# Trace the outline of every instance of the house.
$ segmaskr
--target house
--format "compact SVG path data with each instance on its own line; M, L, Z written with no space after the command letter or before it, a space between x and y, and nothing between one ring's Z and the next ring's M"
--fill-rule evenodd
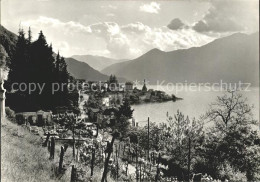
M50 111L45 112L45 111L40 110L36 112L21 112L16 114L16 119L19 125L20 124L27 124L29 123L31 125L43 126L50 125L52 121L52 112Z
M133 89L133 83L131 82L126 82L125 85L125 91L132 91Z
M110 105L110 98L109 97L105 97L103 98L102 99L102 105L106 106L107 107L111 106Z
M89 108L88 111L88 115L91 122L97 122L100 111L100 109L94 108Z
M61 107L56 107L55 109L58 114L65 114L68 110L68 108L64 106L59 106Z

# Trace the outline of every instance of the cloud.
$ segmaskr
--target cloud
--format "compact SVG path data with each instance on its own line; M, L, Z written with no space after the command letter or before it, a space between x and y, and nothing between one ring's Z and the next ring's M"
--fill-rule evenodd
M114 10L119 8L117 6L109 5L106 6L102 5L101 8L104 9L114 9Z
M77 54L81 52L81 51L73 48L78 47L84 47L84 48L88 46L88 42L84 41L89 39L89 35L90 35L92 31L90 27L77 22L72 21L64 22L58 19L53 18L49 17L40 16L36 19L34 19L23 21L22 20L21 25L25 30L29 27L31 27L32 31L32 36L34 40L38 37L38 34L40 30L42 30L47 39L48 43L52 43L54 51L57 53L58 49L63 56L68 56L70 55L72 50L75 51L73 54Z
M67 56L78 54L93 54L122 59L130 59L135 58L154 48L158 48L164 51L170 51L180 49L184 49L203 45L213 40L214 38L197 32L190 28L172 30L165 26L161 27L151 27L140 22L126 24L124 25L120 25L115 22L100 22L89 25L84 25L73 21L67 22L52 18L46 17L40 17L35 20L29 20L25 22L22 22L22 25L27 27L31 26L33 33L33 37L36 38L39 31L42 29L48 40L52 40L54 51L60 50L61 54Z
M55 44L56 48L53 48L59 50L61 52L65 52L69 50L70 48L69 44L67 43L69 42L63 41L59 41Z
M106 15L106 16L111 17L115 17L115 14L113 13L109 13L107 14Z
M65 34L84 33L90 33L91 31L91 29L79 23L73 21L65 22L60 21L60 20L48 17L40 16L38 19L34 20L30 20L21 22L21 25L27 27L31 26L31 28L39 28L43 29L47 27L52 27L53 29L57 29L57 28L63 31L65 31Z
M139 10L143 12L149 13L153 13L158 14L160 9L160 4L156 2L152 2L149 4L144 4L141 6L140 6Z
M176 30L184 28L185 24L178 18L176 18L172 20L167 26L168 28L172 30Z
M94 24L93 24L89 26L88 26L91 30L91 32L98 34L99 34L103 37L107 37L115 35L119 33L120 29L119 25L117 23L113 22L102 22Z
M151 31L151 28L149 26L142 24L144 23L138 22L136 23L132 23L125 25L121 26L121 28L124 32L135 33L142 33L146 32Z
M259 22L258 12L259 2L254 0L252 1L233 0L229 1L215 0L211 2L211 7L205 15L203 19L199 21L193 26L194 30L201 32L226 32L247 31L253 31L258 30Z
M127 24L120 26L118 24L110 22L111 23L100 23L95 25L91 25L92 33L98 32L98 35L103 37L106 42L107 46L107 50L110 52L112 57L119 58L135 58L154 48L158 48L164 51L170 51L180 49L184 49L203 45L215 39L206 35L201 34L191 29L187 29L177 30L173 31L166 27L166 26L158 28L152 28L140 22ZM92 28L95 27L95 30Z

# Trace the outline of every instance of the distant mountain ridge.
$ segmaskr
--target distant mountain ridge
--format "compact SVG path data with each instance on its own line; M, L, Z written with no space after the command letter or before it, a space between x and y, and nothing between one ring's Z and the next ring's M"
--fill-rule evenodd
M108 76L104 74L101 73L90 66L86 63L79 61L73 58L65 58L65 62L66 60L68 70L71 75L78 79L84 79L90 81L103 81L108 80Z
M101 73L86 63L78 61L72 58L66 58L66 62L68 65L68 70L75 78L79 78L96 81L101 80L107 80L109 75L113 74L120 78L119 80L135 80L141 80L145 79L156 84L156 80L176 83L180 82L184 83L185 81L190 82L203 83L208 82L213 83L222 80L225 82L236 83L239 81L251 83L253 85L259 85L259 32L250 35L239 33L234 34L214 41L201 47L194 47L189 49L179 50L168 52L163 52L158 49L154 49L135 59L113 64L103 69ZM17 40L17 36L0 25L0 45L8 54L10 58L14 51Z
M100 71L105 68L113 64L126 61L126 60L122 59L124 60L118 60L101 56L87 55L73 55L72 58L77 59L75 60L81 61L86 63L93 68L99 71Z
M165 52L158 49L154 49L135 59L125 62L112 65L100 71L105 74L113 74L124 77L130 80L141 80L146 79L153 83L161 81L176 83L192 82L199 83L204 83L208 82L213 83L222 81L229 83L236 83L240 81L246 83L250 83L253 85L259 85L259 32L250 35L239 33L234 34L214 41L201 47L195 47L187 49Z

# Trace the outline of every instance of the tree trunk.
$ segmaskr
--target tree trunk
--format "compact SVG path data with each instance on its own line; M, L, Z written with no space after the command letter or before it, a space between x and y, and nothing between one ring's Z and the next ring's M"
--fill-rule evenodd
M63 168L63 164L64 152L64 148L62 145L61 147L60 159L59 164L59 172L61 173Z
M50 158L52 161L54 159L55 151L55 139L53 136L51 139L51 145Z
M112 151L113 151L113 146L116 136L117 138L118 133L116 130L113 135L111 143L108 147L108 155L105 161L104 167L104 171L102 177L101 182L105 182L107 176L108 168L109 159L110 159Z

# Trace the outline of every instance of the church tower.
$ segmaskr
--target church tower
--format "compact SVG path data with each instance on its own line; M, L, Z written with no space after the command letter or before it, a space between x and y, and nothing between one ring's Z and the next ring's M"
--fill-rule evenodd
M142 92L147 92L146 82L144 78L144 84L142 88Z

